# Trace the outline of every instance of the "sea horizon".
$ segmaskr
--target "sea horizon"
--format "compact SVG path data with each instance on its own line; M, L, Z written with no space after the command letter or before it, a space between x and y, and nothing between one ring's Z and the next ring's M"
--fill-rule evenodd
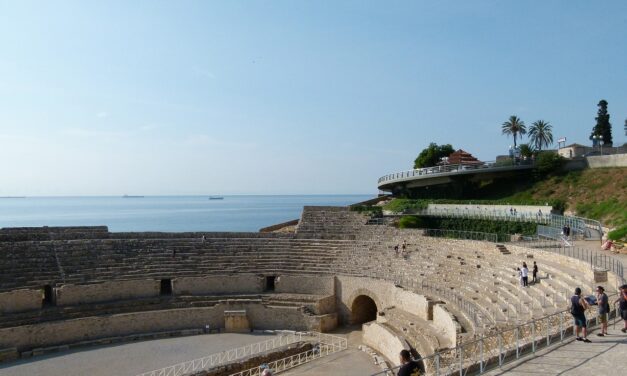
M253 195L202 194L198 195L138 195L74 196L4 196L0 201L0 228L21 227L62 226L106 226L113 232L152 231L175 232L198 231L230 231L234 232L257 231L261 228L299 218L304 206L311 205L323 205L344 206L376 197L376 194ZM223 199L213 200L209 197L219 197Z

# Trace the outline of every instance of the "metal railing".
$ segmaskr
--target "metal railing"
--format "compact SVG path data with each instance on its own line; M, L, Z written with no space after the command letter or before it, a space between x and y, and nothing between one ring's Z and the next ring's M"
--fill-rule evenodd
M209 369L250 356L268 351L302 341L304 336L303 333L291 333L286 335L282 335L265 341L259 342L209 355L205 357L183 362L163 368L142 373L136 376L181 376L190 373Z
M437 376L444 375L454 375L481 374L490 369L502 366L506 363L516 360L526 355L533 354L542 349L562 342L573 335L570 323L570 314L567 309L559 312L526 322L520 325L487 335L482 335L478 338L455 347L416 359L425 374ZM396 366L371 375L372 376L395 374L401 366ZM587 318L588 328L597 326L599 321L598 314L593 313L592 318ZM610 318L616 318L619 314L614 306L609 315Z
M505 208L482 209L464 208L442 208L430 206L418 212L415 215L460 218L482 219L496 221L524 222L537 223L560 229L567 225L570 227L574 234L578 234L589 239L593 234L590 230L598 232L599 236L603 233L603 228L601 222L594 220L580 217L570 216L565 216L544 212L533 213L529 212L515 212Z
M267 363L268 367L275 373L279 373L298 366L312 361L347 349L347 339L341 337L315 332L313 336L317 343L313 349L274 361ZM229 376L260 376L263 370L260 366L232 374Z
M621 278L623 282L625 281L624 270L624 266L622 262L616 258L598 251L572 246L566 246L563 242L551 240L535 239L529 239L520 243L521 246L538 249L559 254L585 262L589 264L591 268L602 269L609 271Z
M530 161L522 161L516 165L499 165L494 161L489 161L464 164L452 164L429 167L402 171L382 176L378 180L378 185L404 179L425 176L430 176L438 174L452 173L470 171L491 169L496 170L523 169L527 169L533 167L533 163Z

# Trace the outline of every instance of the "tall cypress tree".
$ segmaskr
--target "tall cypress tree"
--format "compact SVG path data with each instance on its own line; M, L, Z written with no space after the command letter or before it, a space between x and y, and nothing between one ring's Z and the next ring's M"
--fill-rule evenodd
M607 110L608 101L602 99L598 104L598 110L596 120L596 124L593 128L590 138L592 140L594 135L598 135L602 136L603 143L608 146L612 146L612 136L611 131L610 116Z

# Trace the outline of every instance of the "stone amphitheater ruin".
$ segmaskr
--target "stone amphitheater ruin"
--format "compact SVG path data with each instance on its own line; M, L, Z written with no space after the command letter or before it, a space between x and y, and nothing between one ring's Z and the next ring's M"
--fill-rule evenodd
M537 344L524 341L532 335L547 333L547 341L563 334L568 324L560 313L566 308L568 295L577 285L590 292L600 279L608 286L618 286L622 278L611 271L600 273L584 261L553 252L510 245L503 247L491 242L427 237L422 230L402 230L390 226L368 224L368 217L344 207L305 207L294 232L246 233L112 233L106 227L8 228L0 230L0 359L7 360L30 357L54 349L105 343L114 340L134 340L162 335L191 335L214 329L223 331L286 330L298 332L332 332L343 325L362 325L363 341L376 357L386 357L389 366L395 366L400 349L410 349L415 357L424 357L422 367L429 373L459 369L469 370L502 360L516 340L516 351ZM541 264L540 283L529 289L520 289L515 267L526 261ZM408 254L397 258L393 246L407 240ZM146 363L146 371L155 368ZM499 332L515 327L515 331Z

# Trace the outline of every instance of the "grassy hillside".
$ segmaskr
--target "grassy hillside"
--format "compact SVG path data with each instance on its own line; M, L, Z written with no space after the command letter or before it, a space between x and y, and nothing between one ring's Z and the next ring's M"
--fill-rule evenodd
M530 205L548 203L570 215L575 215L600 220L607 226L618 229L614 238L624 238L627 234L627 168L606 168L602 169L589 169L539 178L532 175L522 175L519 179L497 180L465 191L462 199L396 199L386 205L386 209L396 211L425 207L428 202L447 203L522 204Z

